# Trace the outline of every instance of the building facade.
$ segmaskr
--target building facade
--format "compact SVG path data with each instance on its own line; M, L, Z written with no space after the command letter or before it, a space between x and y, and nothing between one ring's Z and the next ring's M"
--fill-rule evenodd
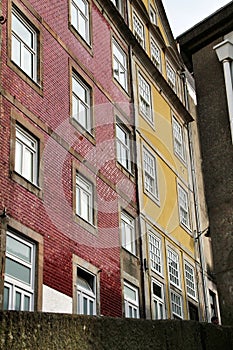
M232 149L233 95L233 23L232 19L233 5L232 0L230 3L177 38L183 58L190 71L194 73L196 83L198 124L202 156L203 174L210 226L210 232L213 249L214 267L210 272L217 283L222 320L223 324L233 324L233 290L232 249L233 245L232 238L232 231L233 225L232 218L233 178ZM211 294L212 306L212 312L216 314L215 295Z
M1 281L2 309L74 313L120 317L173 318L207 320L204 283L199 277L203 269L196 239L202 227L197 225L197 213L201 209L196 204L192 170L193 155L190 149L190 124L194 121L187 103L187 91L183 74L185 67L179 54L161 1L145 1L75 0L44 3L32 0L1 1L1 175Z

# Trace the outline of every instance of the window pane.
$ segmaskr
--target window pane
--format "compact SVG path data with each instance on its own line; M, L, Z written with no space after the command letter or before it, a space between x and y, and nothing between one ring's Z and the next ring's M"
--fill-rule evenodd
M89 195L83 192L82 194L81 203L81 215L84 219L88 221L89 219Z
M22 67L26 74L28 74L32 79L33 75L33 54L26 49L24 47L23 54L24 54L23 61L23 67Z
M24 298L24 311L30 311L30 298L29 297L25 295Z
M83 18L80 14L79 19L79 31L80 35L84 38L86 38L87 31L86 28L86 22L85 18Z
M79 100L74 96L72 96L72 117L77 120L78 120L79 116Z
M12 20L12 29L20 38L26 44L30 47L32 47L33 39L33 34L13 13Z
M83 14L86 14L86 7L87 5L85 1L81 0L75 0L75 2L76 4Z
M90 300L89 303L89 310L90 308L89 313L90 315L94 315L94 304L92 300Z
M74 6L72 4L71 9L71 22L74 27L77 28L78 26L77 17L78 19L77 14L77 12Z
M83 313L84 315L88 315L88 301L86 297L84 297L83 300Z
M8 310L9 308L9 299L10 289L8 287L4 286L4 303L3 308L4 310Z
M16 292L15 297L15 309L16 311L20 311L21 309L21 294L18 292Z
M16 39L14 35L12 35L12 60L19 66L21 66L21 61L20 56L21 58L21 51L20 42L17 38Z
M33 153L29 150L25 148L24 157L24 175L28 180L33 181Z
M132 289L125 285L124 287L124 291L125 295L126 296L132 300L135 300L136 302L136 291Z
M77 313L80 314L81 314L81 296L79 292L78 291L77 300Z
M25 261L30 263L31 261L31 247L30 247L23 243L8 235L7 234L6 243L7 252L8 252L24 260Z
M19 263L12 260L8 258L6 258L6 274L7 274L19 280L28 284L32 283L31 282L31 276L30 272L31 272L30 268L27 267L22 265Z
M16 146L15 153L15 169L18 173L22 174L22 159L23 147L21 143L19 143L16 139L16 143L15 148Z

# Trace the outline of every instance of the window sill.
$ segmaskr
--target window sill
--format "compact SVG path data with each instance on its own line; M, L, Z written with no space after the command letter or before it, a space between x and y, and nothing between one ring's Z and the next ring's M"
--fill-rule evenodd
M25 81L31 87L40 95L43 96L43 89L42 84L39 83L35 81L31 78L18 66L12 61L8 58L7 60L7 64L13 71L19 75L21 79Z
M74 221L82 227L87 231L92 234L96 236L98 232L98 228L92 224L87 221L83 219L79 216L76 214L74 214Z
M177 293L182 297L182 287L181 286L177 286L177 285L170 281L170 286L171 284L172 290L173 290Z
M79 139L83 136L94 145L96 145L95 134L95 129L93 129L93 134L89 132L84 128L72 117L70 117L70 124L76 129L77 129L80 134Z
M186 168L187 166L187 164L185 159L179 155L180 154L174 151L175 156L179 159L180 163L181 161L182 163Z
M68 24L70 30L73 34L83 46L90 54L92 57L93 55L93 49L91 44L91 40L90 38L90 43L87 42L79 33L71 23L69 23L69 26Z
M123 93L129 98L130 97L130 93L129 93L128 89L125 89L116 78L115 79L113 75L113 81L115 84L122 92Z
M31 182L18 173L17 173L14 171L12 171L11 174L11 179L13 180L25 188L29 191L37 196L41 199L43 198L43 193L42 188L41 188L37 185Z
M193 233L190 227L187 226L181 222L180 223L180 227L186 231L186 232L192 236L193 236Z
M152 120L150 119L144 114L140 111L139 112L139 113L141 117L141 119L142 117L144 121L145 120L150 127L154 130L155 130L154 122L153 118Z
M144 194L148 197L159 207L160 207L160 199L144 189Z
M118 161L116 161L116 165L124 174L125 175L132 181L134 182L135 180L134 174L126 168Z
M138 260L139 260L139 257L124 247L122 246L123 251L127 253L129 255Z

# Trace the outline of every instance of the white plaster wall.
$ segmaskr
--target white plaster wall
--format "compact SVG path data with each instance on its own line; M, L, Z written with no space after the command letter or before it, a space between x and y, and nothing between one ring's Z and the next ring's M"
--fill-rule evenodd
M45 285L43 285L43 302L42 311L45 312L66 313L72 313L72 298L49 287Z

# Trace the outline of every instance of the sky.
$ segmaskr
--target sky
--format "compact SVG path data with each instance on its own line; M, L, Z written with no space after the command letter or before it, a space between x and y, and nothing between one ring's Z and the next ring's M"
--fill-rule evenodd
M175 39L176 37L195 25L197 23L201 21L225 5L231 2L230 0L163 0L163 4Z

